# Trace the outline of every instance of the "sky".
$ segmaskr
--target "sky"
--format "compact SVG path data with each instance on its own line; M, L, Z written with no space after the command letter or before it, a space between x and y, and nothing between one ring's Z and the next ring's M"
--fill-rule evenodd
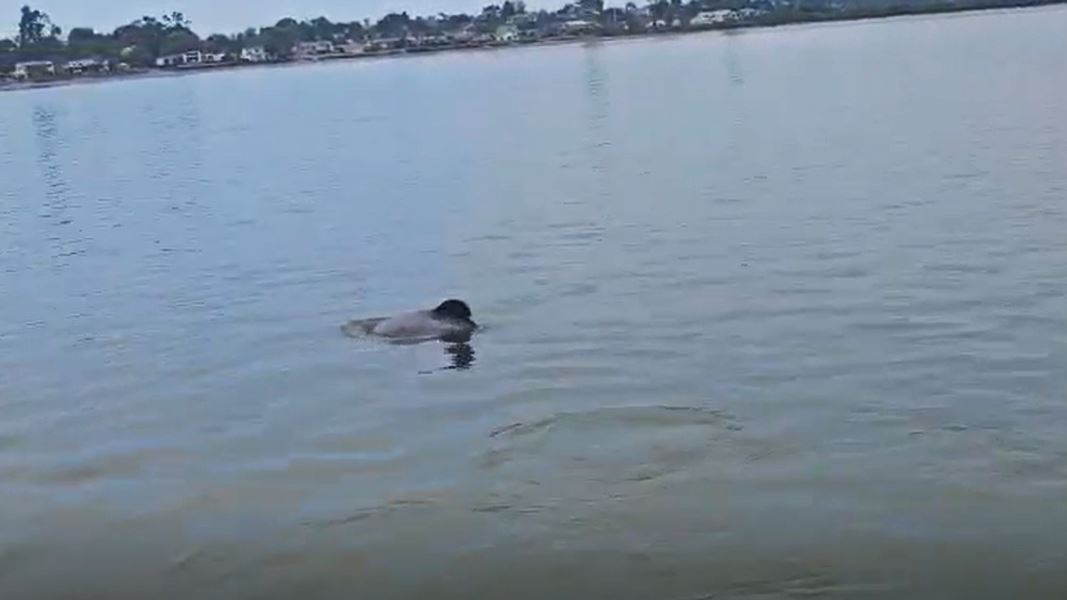
M283 17L312 18L323 15L335 21L349 21L370 18L374 20L389 12L406 10L413 15L447 12L476 12L483 6L494 2L490 0L0 0L0 35L10 35L17 30L19 10L24 3L49 14L54 22L66 31L77 26L87 26L106 32L145 15L160 15L180 10L192 21L194 30L203 35L216 32L233 33L244 30L249 26L260 26L272 24ZM562 5L564 0L527 0L527 6L534 8Z

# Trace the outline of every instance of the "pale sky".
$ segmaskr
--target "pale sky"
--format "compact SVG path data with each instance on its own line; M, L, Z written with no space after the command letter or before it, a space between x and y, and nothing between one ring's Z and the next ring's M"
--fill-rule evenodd
M286 15L301 19L324 15L335 21L349 21L367 18L374 20L389 12L406 10L413 15L442 12L475 12L485 5L504 0L221 0L0 0L0 35L10 35L17 30L19 10L24 3L49 13L54 22L66 31L76 26L89 26L106 32L145 15L157 16L177 10L183 12L193 23L193 29L202 35L218 32L233 33L251 26L270 25ZM564 0L527 0L527 6L533 8L562 6Z

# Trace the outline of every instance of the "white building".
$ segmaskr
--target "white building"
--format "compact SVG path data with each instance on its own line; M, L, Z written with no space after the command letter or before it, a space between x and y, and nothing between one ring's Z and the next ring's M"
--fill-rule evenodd
M514 25L502 25L496 28L494 36L496 42L509 43L517 41L519 38L519 33L518 28Z
M261 46L243 48L241 51L240 58L242 62L255 63L269 62L270 56L266 49Z
M690 23L690 27L708 27L732 22L737 20L737 14L734 10L723 9L719 10L701 12L694 16Z
M28 61L16 63L13 75L14 79L23 80L34 78L55 76L56 72L54 63L50 61Z
M73 75L77 75L89 73L104 73L110 70L108 62L92 58L69 61L64 66L64 70Z
M587 20L575 19L562 23L560 27L563 33L575 35L594 32L597 28L595 23Z
M176 67L189 65L200 64L204 62L204 56L202 52L198 50L194 50L178 54L163 56L156 59L156 66L161 68Z
M337 51L332 41L314 41L312 42L299 42L293 49L293 53L297 58L304 59L312 59L318 56L333 54Z
M350 55L354 55L363 54L365 47L365 43L362 41L346 40L345 42L335 45L336 50L342 53Z

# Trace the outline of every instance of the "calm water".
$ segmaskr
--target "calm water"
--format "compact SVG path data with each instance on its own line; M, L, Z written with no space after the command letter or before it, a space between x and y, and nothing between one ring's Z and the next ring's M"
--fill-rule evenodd
M920 597L1055 598L1067 590L1067 9L845 24L225 73L0 94L0 594L5 598L643 598ZM487 329L466 348L386 345L344 338L337 327L347 319L430 305L451 294L467 298Z

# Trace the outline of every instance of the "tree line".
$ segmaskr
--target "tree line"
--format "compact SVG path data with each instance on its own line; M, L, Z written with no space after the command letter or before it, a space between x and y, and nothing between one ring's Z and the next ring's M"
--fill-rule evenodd
M193 30L192 23L182 12L173 12L159 17L144 16L111 32L98 32L91 28L77 27L65 32L44 12L25 5L20 9L18 35L13 39L0 39L0 72L10 71L17 62L37 60L56 61L95 58L127 63L132 67L150 67L158 57L198 49L203 51L236 54L246 47L262 47L278 58L286 59L296 44L302 42L419 37L466 29L489 34L518 15L527 15L520 26L528 29L543 28L570 18L579 11L607 22L623 25L637 13L637 6L631 2L623 8L604 8L604 0L578 0L557 11L542 11L528 13L523 0L508 0L500 4L487 5L477 14L439 14L431 16L411 16L406 11L390 13L375 21L334 22L325 17L301 21L285 18L270 26L249 29L233 35L215 34L203 38ZM655 18L668 19L684 13L689 6L693 14L702 7L739 7L761 2L770 6L768 0L691 0L687 5L680 0L651 0L648 5ZM830 0L804 0L808 2L821 2Z
M1062 0L648 0L644 11L631 1L621 7L605 8L604 0L576 0L555 11L528 12L523 0L507 0L501 4L486 5L478 14L445 14L412 17L406 12L392 12L375 21L334 22L325 17L301 21L288 17L266 27L248 29L234 35L214 34L202 39L182 12L173 12L158 17L144 16L110 32L98 32L91 28L75 27L66 32L43 11L27 6L20 7L17 35L12 39L0 39L0 73L10 72L18 62L38 60L60 61L93 58L128 64L132 68L151 67L158 57L193 50L238 55L244 48L261 47L278 59L287 59L298 42L415 38L464 30L490 34L505 23L515 23L520 30L551 31L552 26L576 17L596 20L605 34L645 31L648 21L684 24L701 10L756 8L766 15L760 22L766 24L821 19L991 7L1054 3Z

